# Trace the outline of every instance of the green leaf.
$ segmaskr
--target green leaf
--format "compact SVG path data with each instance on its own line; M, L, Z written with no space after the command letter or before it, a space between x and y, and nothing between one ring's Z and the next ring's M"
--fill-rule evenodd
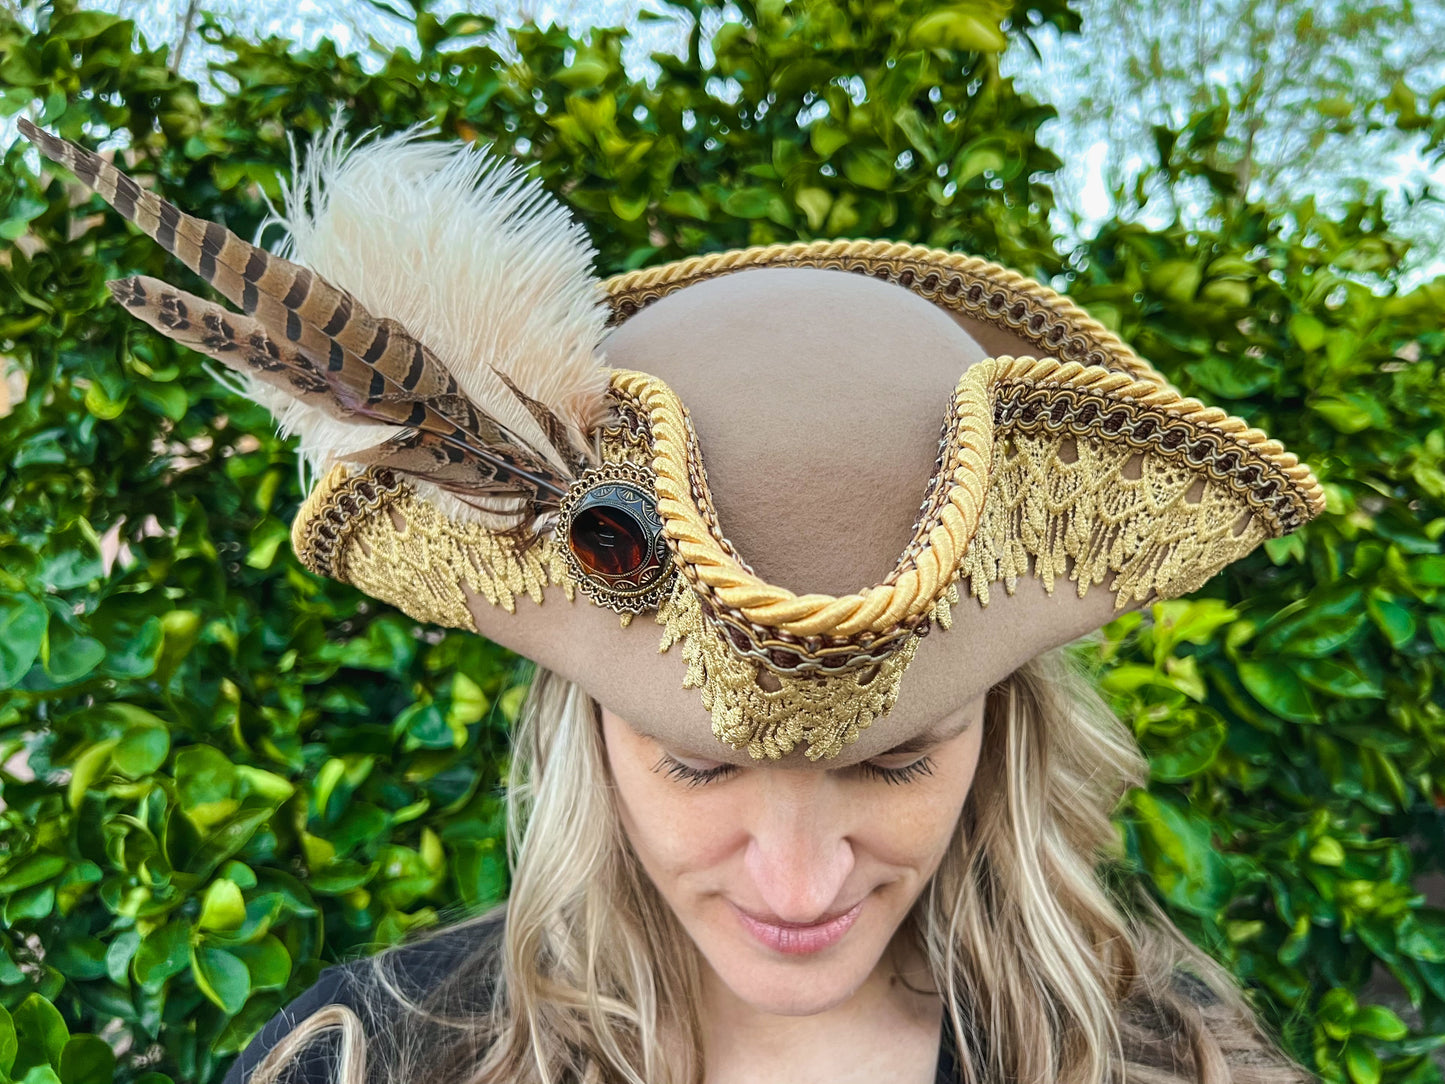
M289 541L289 530L286 525L274 516L267 515L255 526L250 535L245 564L252 569L269 569L273 564L282 545Z
M75 758L72 769L72 775L67 787L67 799L71 810L78 810L86 792L94 780L109 765L111 753L116 744L115 738L94 745Z
M27 1053L33 1058L37 1055L44 1060L39 1064L48 1063L52 1065L57 1064L70 1035L59 1011L39 993L31 993L12 1013L13 1024L19 1039L19 1050Z
M1337 867L1343 864L1346 858L1346 852L1338 840L1332 837L1324 836L1315 841L1310 848L1308 855L1310 861L1323 866Z
M1234 400L1251 398L1270 388L1276 377L1269 369L1256 363L1246 364L1239 359L1226 360L1216 357L1210 357L1203 361L1186 366L1186 371L1204 391L1216 397Z
M0 878L0 896L11 896L23 889L46 882L62 873L71 864L64 856L53 854L39 854L24 858L8 867Z
M140 726L129 729L116 745L111 758L113 767L120 773L133 780L155 773L163 764L169 752L170 744L169 732L165 728L156 726Z
M1409 573L1413 581L1421 586L1438 587L1445 586L1445 555L1435 555L1416 558L1410 562Z
M1007 39L995 24L980 18L967 7L961 5L929 13L916 20L908 29L908 43L915 48L930 49L945 49L989 53L1001 52L1007 45Z
M77 633L58 619L52 621L43 655L45 670L57 684L70 684L80 680L96 668L106 656L107 652L103 644L93 637Z
M851 141L847 132L836 126L822 121L814 124L808 129L810 144L815 153L826 160Z
M179 750L174 759L174 774L178 797L184 812L198 827L205 828L218 823L234 813L239 804L234 795L237 777L235 766L219 751L208 745L195 745Z
M38 656L44 639L49 616L44 606L29 596L0 594L0 689L10 688L26 674Z
M659 203L659 209L667 214L682 217L688 217L706 221L711 213L709 205L697 193L683 189L674 189L663 197Z
M1194 915L1213 916L1229 900L1235 879L1212 840L1208 821L1175 805L1172 801L1141 791L1134 794L1133 801L1141 859L1146 871L1159 889L1172 904Z
M406 733L409 745L436 749L451 748L456 745L456 732L448 725L444 715L435 703L428 702L415 704L405 710L398 716L394 726L397 731Z
M1163 749L1152 754L1150 759L1152 777L1160 780L1175 782L1185 780L1205 770L1215 759L1226 738L1226 729L1222 722L1217 721L1208 726L1193 730L1178 738L1170 739Z
M744 219L757 219L766 218L776 194L773 190L759 187L746 187L730 193L723 200L721 208L725 214Z
M68 978L85 981L102 978L106 972L105 958L107 945L98 938L84 935L72 934L59 943L53 946L47 958L49 963Z
M1354 592L1353 609L1343 610L1337 605L1306 602L1303 608L1291 607L1275 615L1262 631L1259 641L1259 650L1267 654L1284 654L1298 657L1317 658L1333 654L1346 644L1363 625L1366 615L1358 610L1358 592Z
M1407 1027L1393 1011L1383 1006L1369 1005L1358 1009L1350 1025L1354 1034L1385 1041L1397 1041L1404 1038L1408 1033Z
M230 952L247 967L251 990L256 991L284 988L290 977L292 968L291 956L278 938L269 934L255 942L232 947Z
M1290 333L1300 347L1306 351L1318 350L1325 343L1326 331L1324 324L1315 316L1302 312L1297 312L1290 317L1289 324Z
M167 980L185 969L189 961L190 934L189 925L182 920L175 919L144 937L133 959L132 970L136 981L148 992L159 991Z
M1445 615L1439 614L1432 614L1427 617L1427 627L1434 643L1441 651L1445 651Z
M245 903L239 886L225 879L219 879L212 882L206 890L197 924L201 930L230 931L238 929L244 924L246 917Z
M1392 647L1399 649L1412 642L1416 634L1416 623L1414 618L1406 607L1395 601L1388 599L1372 597L1367 601L1367 612L1376 625L1389 641Z
M94 1035L75 1035L68 1040L61 1054L58 1074L62 1084L109 1084L116 1071L116 1058L110 1047L105 1041Z
M1282 718L1297 722L1318 722L1318 714L1310 699L1306 686L1289 664L1273 660L1245 660L1238 664L1238 674L1246 689L1265 707Z
M1300 661L1295 667L1296 673L1310 686L1335 696L1351 699L1383 699L1385 694L1383 688L1364 675L1357 666L1328 659L1310 659Z
M450 694L450 704L446 718L449 728L465 727L481 721L485 716L491 705L490 700L478 684L464 673L456 673L453 678Z
M609 206L614 214L623 221L629 222L638 220L646 211L651 202L650 193L644 191L631 196L626 196L620 193L611 193L608 197Z
M16 1059L18 1048L18 1041L15 1027L10 1012L0 1005L0 1078L8 1077Z
M206 997L228 1014L233 1015L240 1011L251 992L249 970L235 955L224 949L201 945L192 947L191 960L197 984Z
M816 187L805 187L798 190L794 197L794 202L805 214L810 230L817 231L823 229L833 202L832 195L827 190Z
M1378 1055L1364 1043L1358 1040L1351 1039L1346 1045L1344 1060L1351 1081L1355 1084L1379 1084L1381 1076L1381 1067Z
M844 153L841 160L844 176L855 185L878 191L887 191L892 185L895 175L893 163L889 157L875 150L867 149L849 148Z
M1438 912L1423 912L1408 914L1398 924L1396 944L1402 954L1421 960L1437 963L1445 963L1445 918Z

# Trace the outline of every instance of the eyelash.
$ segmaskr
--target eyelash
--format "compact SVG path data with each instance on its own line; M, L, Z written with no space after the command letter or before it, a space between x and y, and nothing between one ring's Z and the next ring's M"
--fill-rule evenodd
M710 783L733 773L738 768L734 765L723 764L707 769L696 769L665 755L653 769L692 788ZM902 785L933 774L934 764L931 757L925 756L909 764L898 768L885 768L869 762L863 762L854 766L870 778L893 785Z

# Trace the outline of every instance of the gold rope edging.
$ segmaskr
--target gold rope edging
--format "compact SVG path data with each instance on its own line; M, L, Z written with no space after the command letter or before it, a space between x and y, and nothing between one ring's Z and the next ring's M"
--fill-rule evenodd
M1150 382L1134 380L1126 373L1050 359L1000 357L975 364L964 373L955 395L955 432L947 437L954 450L947 465L947 499L932 502L933 514L916 528L915 539L887 581L840 598L825 594L800 595L762 580L722 543L704 478L700 491L690 466L689 423L684 405L664 383L643 373L619 371L613 377L614 386L640 403L648 414L661 517L687 580L719 608L734 610L750 625L794 637L854 637L863 632L886 636L906 620L931 614L958 573L982 514L996 438L994 413L1000 389L1013 385L1042 389L1059 406L1084 393L1101 401L1081 431L1127 444L1123 415L1113 435L1111 406L1148 409L1177 428L1154 421L1158 452L1192 455L1198 446L1224 447L1239 469L1276 477L1260 482L1286 511L1266 516L1271 534L1281 534L1323 508L1322 492L1307 468L1277 442L1238 418ZM1197 463L1201 473L1207 469L1206 456Z
M653 469L657 476L658 510L687 580L725 607L740 612L749 622L797 637L851 637L862 633L889 634L906 620L928 614L956 574L958 563L977 526L988 476L992 425L986 387L975 381L960 382L956 397L957 430L953 455L944 467L950 479L946 498L930 521L920 525L914 535L927 541L884 582L864 591L838 597L825 594L799 595L761 580L719 542L694 497L689 464L687 414L679 398L661 381L642 373L619 371L613 377L614 386L637 399L648 413L653 445Z
M775 244L709 254L613 276L602 283L613 309L613 324L622 322L650 304L693 283L753 268L800 267L853 272L896 284L946 310L978 320L1021 336L1043 355L1128 372L1132 377L1170 388L1169 381L1114 333L1067 297L1022 274L978 257L909 243L880 240L821 240Z

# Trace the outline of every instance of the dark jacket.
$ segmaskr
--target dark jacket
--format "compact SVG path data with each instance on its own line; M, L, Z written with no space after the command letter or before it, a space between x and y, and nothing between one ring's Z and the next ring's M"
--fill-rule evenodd
M244 1084L269 1050L307 1017L329 1004L340 1003L362 1013L366 993L374 982L369 962L361 960L324 970L317 983L270 1021L233 1064L223 1084ZM470 926L393 951L391 973L408 997L422 998L462 961L474 955L484 944L500 942L501 921ZM335 1041L324 1040L310 1045L291 1073L282 1076L282 1084L333 1084L337 1049ZM950 1028L943 1027L936 1084L956 1084L961 1079ZM368 1021L367 1034L379 1034L385 1030L385 1021Z

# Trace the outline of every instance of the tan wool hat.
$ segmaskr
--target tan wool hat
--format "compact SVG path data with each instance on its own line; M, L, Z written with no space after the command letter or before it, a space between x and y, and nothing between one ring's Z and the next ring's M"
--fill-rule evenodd
M1263 432L1179 392L1105 327L1048 287L981 259L892 242L818 241L701 256L597 282L585 234L539 186L475 147L420 138L415 130L350 148L323 136L285 194L283 251L274 256L155 197L97 156L21 121L25 134L241 309L240 313L145 276L111 284L116 298L159 331L231 367L290 432L319 478L292 527L300 560L424 621L478 632L577 682L607 708L676 748L719 758L871 758L936 726L1036 654L1096 629L1117 614L1195 590L1221 568L1321 512L1324 497L1310 470Z

